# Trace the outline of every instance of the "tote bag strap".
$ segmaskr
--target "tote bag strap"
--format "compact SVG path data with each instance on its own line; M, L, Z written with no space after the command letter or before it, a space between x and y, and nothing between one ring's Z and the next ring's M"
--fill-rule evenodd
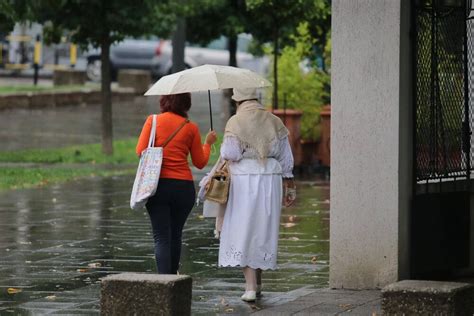
M179 127L179 128L172 133L166 140L161 147L163 147L164 148L184 126L186 124L189 122L189 119L186 119Z
M148 148L153 147L154 147L156 134L156 115L153 115L152 118L152 127L150 133L149 139Z

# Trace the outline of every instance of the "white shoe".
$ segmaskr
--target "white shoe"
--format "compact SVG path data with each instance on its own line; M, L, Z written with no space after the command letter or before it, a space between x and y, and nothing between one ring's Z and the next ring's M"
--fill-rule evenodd
M258 297L262 296L262 285L257 285L256 294L257 298Z
M254 302L256 299L256 291L246 291L241 297L242 300L248 302Z

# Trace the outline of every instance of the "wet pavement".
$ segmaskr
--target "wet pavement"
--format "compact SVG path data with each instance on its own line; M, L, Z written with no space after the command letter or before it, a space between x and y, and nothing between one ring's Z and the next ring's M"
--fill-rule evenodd
M50 148L61 147L79 144L97 143L101 142L101 105L83 105L81 106L68 106L52 108L34 109L12 109L0 111L0 141L2 151L35 148ZM113 134L115 139L131 137L138 137L140 131L147 116L153 113L159 113L159 97L139 97L134 98L133 102L117 102L113 104ZM208 99L207 93L192 93L192 106L189 113L191 120L199 123L201 134L210 129ZM221 132L224 126L226 115L223 104L222 92L212 92L213 119L216 131Z
M130 211L128 203L133 176L119 176L107 178L91 178L35 189L6 191L0 194L0 315L84 314L89 315L99 314L100 278L108 274L127 271L142 272L154 272L153 245L150 226L146 213ZM243 303L239 298L242 293L244 279L239 269L217 268L218 243L213 237L213 220L201 218L201 207L196 207L190 215L183 234L184 242L180 273L193 276L193 315L226 314L245 314L278 305L328 286L329 224L329 183L322 181L298 182L299 197L295 207L284 209L281 219L278 270L263 272L264 297L255 304Z

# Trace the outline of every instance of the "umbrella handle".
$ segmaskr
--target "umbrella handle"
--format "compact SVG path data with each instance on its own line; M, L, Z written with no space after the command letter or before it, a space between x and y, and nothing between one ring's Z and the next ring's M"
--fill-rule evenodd
M211 97L210 90L208 90L209 107L210 120L211 130L214 130L213 127L212 109L211 101Z

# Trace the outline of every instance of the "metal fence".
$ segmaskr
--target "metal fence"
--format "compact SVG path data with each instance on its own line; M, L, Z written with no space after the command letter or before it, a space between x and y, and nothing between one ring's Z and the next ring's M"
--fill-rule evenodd
M470 17L472 6L471 0L417 0L413 8L414 24L413 44L414 50L414 83L415 87L414 128L414 166L415 178L418 183L422 182L466 179L470 178L474 141L470 138L474 123L473 107L474 95L474 22Z

